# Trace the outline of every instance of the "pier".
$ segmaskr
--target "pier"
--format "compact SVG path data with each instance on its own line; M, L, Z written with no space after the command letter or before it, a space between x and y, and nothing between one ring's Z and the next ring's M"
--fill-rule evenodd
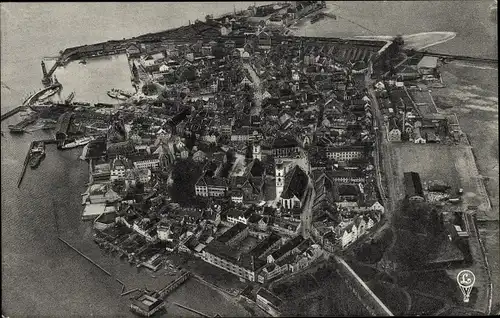
M184 283L190 276L191 272L186 272L183 274L171 283L164 287L164 288L157 292L158 296L163 299L176 289L178 287Z
M19 106L9 111L2 115L1 114L1 119L0 121L2 121L14 115L23 110L26 110L26 107L24 106Z

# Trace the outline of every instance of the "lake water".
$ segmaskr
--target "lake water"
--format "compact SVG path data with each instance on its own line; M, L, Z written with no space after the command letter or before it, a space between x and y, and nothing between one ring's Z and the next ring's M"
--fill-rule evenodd
M1 143L2 193L1 205L2 241L2 310L12 317L37 316L128 316L128 299L118 296L122 287L57 240L57 229L66 238L77 244L81 237L89 236L80 219L81 214L80 197L88 177L86 164L77 160L78 150L61 152L49 148L46 158L37 170L27 172L20 190L15 187L29 143L33 139L47 138L46 133L39 131L31 135L17 136L6 134ZM18 105L24 95L41 87L40 61L67 47L139 35L179 26L209 14L218 14L233 10L233 3L1 3L1 107L2 113ZM453 40L430 49L434 51L482 56L497 56L496 25L488 19L490 1L358 2L327 3L339 16L338 20L325 20L312 25L306 24L302 31L308 35L329 36L378 34L385 35L431 31L455 31L458 36ZM130 89L130 74L124 56L97 59L85 65L73 63L55 73L64 86L63 98L73 91L77 94L75 100L107 101L105 93L110 88ZM244 315L242 309L194 282L190 282L173 295L176 301L207 312L218 312L224 315ZM114 273L123 273L127 288L143 287L108 256L106 265ZM87 254L99 254L96 245L80 244ZM6 131L7 124L19 121L19 115L2 122L2 130ZM189 314L169 307L171 315L185 315ZM246 8L250 3L234 3L236 10Z

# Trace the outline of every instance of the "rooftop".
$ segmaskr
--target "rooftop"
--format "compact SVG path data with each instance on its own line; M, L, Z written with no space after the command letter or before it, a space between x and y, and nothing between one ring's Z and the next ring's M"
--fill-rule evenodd
M217 242L218 241L222 243L226 243L236 236L238 234L246 229L247 229L247 225L238 222L238 223L233 226L227 230L227 231L217 238Z
M285 178L285 186L281 197L285 199L293 198L295 195L301 201L306 191L309 179L307 175L299 166L295 166L287 175Z

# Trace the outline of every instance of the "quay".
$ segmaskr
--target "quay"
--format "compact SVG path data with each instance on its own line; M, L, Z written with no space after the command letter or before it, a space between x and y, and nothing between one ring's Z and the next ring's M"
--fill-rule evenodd
M109 272L96 263L91 259L78 250L66 241L60 237L57 238L64 243L69 247L75 251L86 259L101 270L109 276L112 276Z
M2 115L1 114L1 119L0 121L2 121L14 115L23 110L26 110L26 107L24 106L19 106L9 111Z

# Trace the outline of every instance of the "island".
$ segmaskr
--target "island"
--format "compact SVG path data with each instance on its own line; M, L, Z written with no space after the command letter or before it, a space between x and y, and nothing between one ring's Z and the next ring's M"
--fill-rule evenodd
M162 311L170 293L190 278L200 280L240 301L256 315L426 315L440 313L487 313L491 310L491 278L476 224L476 215L492 210L466 134L461 129L455 114L443 114L436 105L432 91L447 87L439 69L446 63L456 59L498 63L492 60L420 51L403 36L392 37L326 38L293 36L290 27L302 19L313 18L312 24L335 15L323 12L325 1L300 1L248 8L216 18L208 16L180 28L123 40L66 48L49 71L42 61L43 89L28 97L20 108L31 108L32 116L9 128L12 133L22 133L26 127L41 118L54 133L52 140L34 141L24 164L36 168L45 154L44 145L56 142L60 151L83 146L81 158L89 163L89 182L82 196L82 220L91 224L95 246L142 269L171 277L162 289L135 288L121 293L131 297L130 309L138 315L148 317ZM115 89L105 92L117 104L74 102L74 92L62 103L50 99L64 84L52 75L58 67L71 63L90 64L96 56L126 54L131 76L131 91ZM461 269L472 269L478 278L469 302L464 304L455 277ZM61 238L63 242L109 275L107 271ZM177 305L207 317L188 306Z

